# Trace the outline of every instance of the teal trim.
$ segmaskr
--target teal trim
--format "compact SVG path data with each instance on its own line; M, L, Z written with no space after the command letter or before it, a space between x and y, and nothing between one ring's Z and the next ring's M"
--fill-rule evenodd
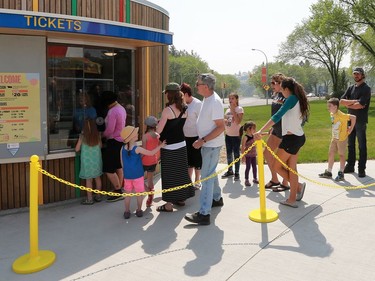
M73 0L71 1L72 9L72 14L73 16L77 16L77 0Z
M131 23L131 10L130 8L131 2L130 0L126 0L126 23Z

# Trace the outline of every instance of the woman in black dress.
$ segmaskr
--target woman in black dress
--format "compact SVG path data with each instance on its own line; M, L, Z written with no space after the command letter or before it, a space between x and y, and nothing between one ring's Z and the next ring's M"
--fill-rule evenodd
M166 85L164 93L166 96L167 101L166 106L162 112L161 118L157 126L157 131L160 135L160 141L166 140L167 145L161 149L161 174L162 188L163 190L191 183L190 177L188 173L187 150L183 130L187 115L186 111L187 107L183 100L183 94L180 90L180 86L176 83L170 83ZM184 188L170 192L166 192L162 193L162 198L166 203L163 205L158 207L156 211L163 212L173 212L173 205L184 206L185 204L185 200L195 195L195 188L191 185L186 188Z

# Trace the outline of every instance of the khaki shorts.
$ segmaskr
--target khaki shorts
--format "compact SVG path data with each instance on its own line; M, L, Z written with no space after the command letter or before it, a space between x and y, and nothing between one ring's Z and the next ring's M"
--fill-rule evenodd
M339 155L345 155L347 148L348 139L344 140L345 141L340 141L336 139L331 139L330 147L329 148L329 152L334 152L334 153L338 152Z

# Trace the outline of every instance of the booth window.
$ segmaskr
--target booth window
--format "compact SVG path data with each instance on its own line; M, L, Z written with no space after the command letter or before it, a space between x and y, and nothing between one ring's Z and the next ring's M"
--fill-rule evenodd
M83 119L88 118L96 118L99 131L104 129L103 120L106 114L107 109L102 107L101 98L103 91L113 91L119 94L119 102L125 107L128 117L126 123L134 125L138 123L135 119L138 103L134 91L133 54L133 50L100 48L55 44L48 44L48 85L47 89L48 105L48 140L49 152L56 152L74 149L77 139L82 129Z

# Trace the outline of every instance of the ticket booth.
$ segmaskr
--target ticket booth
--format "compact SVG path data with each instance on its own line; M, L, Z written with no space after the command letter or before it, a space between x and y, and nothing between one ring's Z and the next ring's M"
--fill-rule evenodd
M77 182L77 167L74 145L78 136L76 128L85 114L83 99L87 99L99 115L101 109L96 98L104 91L110 90L118 93L119 103L123 105L127 113L126 124L143 127L143 119L150 114L158 115L163 108L161 92L168 79L168 46L172 44L172 35L169 31L169 15L164 9L147 1L127 1L115 0L103 1L81 0L41 0L7 1L0 1L0 186L0 210L24 207L28 205L29 175L29 157L34 154L38 155L43 168L55 175L71 182ZM75 198L81 196L80 192L57 181L43 176L41 191L41 203L45 204ZM110 188L109 183L104 188Z

